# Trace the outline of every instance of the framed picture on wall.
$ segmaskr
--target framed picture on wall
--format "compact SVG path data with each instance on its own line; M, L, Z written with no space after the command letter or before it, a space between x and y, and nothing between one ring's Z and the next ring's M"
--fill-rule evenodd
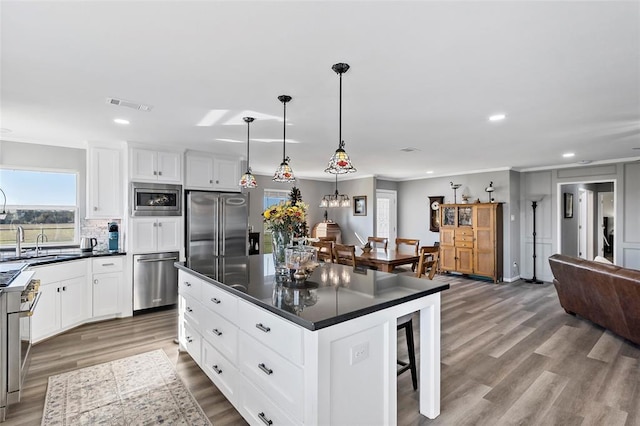
M353 198L354 202L353 207L353 215L356 216L365 216L367 215L366 196L354 196Z
M573 194L571 193L564 193L564 218L573 218Z

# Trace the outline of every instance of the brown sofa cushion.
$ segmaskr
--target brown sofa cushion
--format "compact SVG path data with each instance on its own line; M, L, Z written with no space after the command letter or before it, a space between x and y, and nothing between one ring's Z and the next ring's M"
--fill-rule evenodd
M577 314L620 335L640 345L640 271L602 263L556 254L549 258L550 265L554 276L554 283L561 305L568 313Z

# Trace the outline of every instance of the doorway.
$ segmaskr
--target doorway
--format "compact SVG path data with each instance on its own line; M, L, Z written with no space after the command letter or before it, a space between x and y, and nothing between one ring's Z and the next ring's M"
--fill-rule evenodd
M610 181L588 181L558 184L558 245L560 253L570 256L593 260L595 256L604 256L613 262L615 254L613 243L614 239L615 197L615 180ZM575 206L566 206L566 199L572 199Z
M376 221L375 236L385 238L394 243L397 236L397 195L396 191L390 190L376 190Z

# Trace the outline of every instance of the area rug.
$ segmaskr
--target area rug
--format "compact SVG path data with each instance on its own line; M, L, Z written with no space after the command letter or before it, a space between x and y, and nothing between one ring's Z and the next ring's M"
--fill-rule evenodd
M193 396L178 376L173 366L163 350L153 351L49 377L42 422L42 426L73 425L151 425L157 424L176 425L212 425Z

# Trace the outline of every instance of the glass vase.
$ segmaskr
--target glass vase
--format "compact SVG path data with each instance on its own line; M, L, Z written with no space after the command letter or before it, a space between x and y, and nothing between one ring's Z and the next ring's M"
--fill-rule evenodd
M293 237L292 233L281 231L274 231L272 233L272 252L274 265L276 274L284 274L289 272L286 264L286 248L291 245L293 241Z

